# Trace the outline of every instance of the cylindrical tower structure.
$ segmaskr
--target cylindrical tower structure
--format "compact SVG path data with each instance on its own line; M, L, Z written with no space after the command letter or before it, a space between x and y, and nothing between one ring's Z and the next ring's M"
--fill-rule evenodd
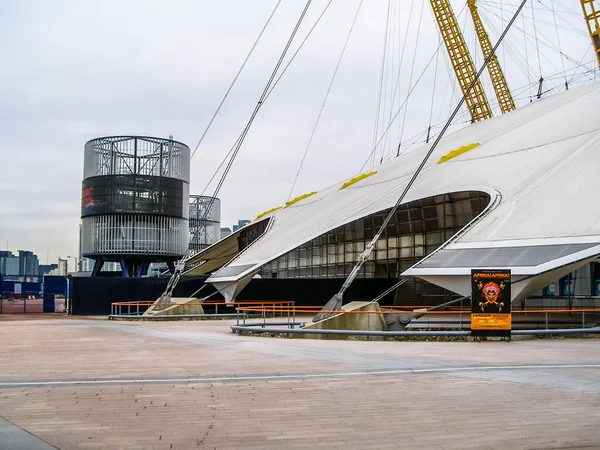
M189 202L189 247L191 254L196 253L217 242L220 238L220 225L221 207L220 200L215 197L196 195L190 195Z
M93 139L85 144L81 213L82 223L82 256L97 260L92 275L97 275L105 261L119 261L125 276L140 276L145 274L150 262L167 262L171 268L174 262L185 255L188 247L188 238L190 150L186 144L169 139L140 136L113 136Z

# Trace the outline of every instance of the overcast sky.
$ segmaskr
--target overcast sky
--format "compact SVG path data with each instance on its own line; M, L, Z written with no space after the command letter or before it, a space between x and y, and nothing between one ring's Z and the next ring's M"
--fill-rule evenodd
M172 135L193 149L277 0L127 1L3 0L0 5L0 170L0 248L33 250L43 263L56 261L57 256L77 255L84 142L98 136L128 134L168 137ZM230 226L239 219L253 219L260 212L285 203L360 0L335 0L266 103L262 108L219 195L222 201L222 226ZM358 172L372 150L388 4L387 0L363 0L352 35L294 192L294 196L322 188ZM426 68L440 43L429 4L426 0L394 0L390 2L390 21L379 128L385 127L411 87L425 71L410 99L407 116L402 110L374 159L394 153L403 128L404 141L434 125L444 120L459 99L445 51ZM565 67L571 85L592 80L596 74L584 73L595 66L579 5L561 6L562 1L540 1L517 22L499 56L519 105L528 103L531 90L525 86L538 80L541 66L547 89L564 85L563 75L553 77ZM191 193L200 194L245 125L306 1L283 0L255 51L191 164ZM516 7L517 0L477 2L494 42ZM314 0L292 48L293 53L329 0ZM465 12L459 19L477 66L482 59ZM488 80L484 80L491 104L495 102ZM465 2L452 1L457 16ZM533 33L539 36L540 65ZM534 13L539 27L534 31L530 25ZM559 48L571 59L560 58ZM400 81L395 89L401 59ZM554 27L554 3L558 27Z

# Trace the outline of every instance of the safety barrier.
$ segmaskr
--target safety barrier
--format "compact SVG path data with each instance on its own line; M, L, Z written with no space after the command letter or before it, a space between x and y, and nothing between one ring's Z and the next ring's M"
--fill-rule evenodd
M219 313L219 306L222 311L236 307L240 307L247 306L261 308L262 312L250 313L241 313L247 317L276 317L279 313L283 318L284 312L266 312L267 308L281 307L290 308L294 307L295 301L245 301L232 303L216 300L208 300L204 301L194 301L185 303L186 306L202 306L202 308L214 309L213 313L187 314L156 314L144 316L144 312L153 305L156 301L118 302L111 303L111 312L108 318L112 320L118 319L139 320L191 319L200 318L213 318L218 319L240 317L240 312L223 312ZM162 309L172 306L181 305L177 303L164 304Z
M247 332L256 333L282 334L288 337L292 334L301 334L324 335L326 339L329 335L358 336L374 337L379 336L396 337L407 336L470 336L470 317L471 311L460 307L447 307L443 310L428 311L422 306L417 307L405 306L391 306L379 311L366 311L358 310L346 311L342 310L330 311L323 311L319 306L304 306L284 307L277 305L264 307L256 306L241 306L235 309L239 314L236 318L236 324L230 327L232 331L242 335ZM320 312L341 315L376 315L435 316L440 317L459 316L461 321L439 321L438 324L446 325L460 323L462 328L458 331L454 330L434 330L430 331L418 330L389 331L348 330L304 329L300 327L305 323L296 320L298 314L314 315ZM545 328L529 329L513 329L511 335L535 335L582 334L600 333L600 328L586 326L586 314L596 316L600 321L600 308L581 308L577 309L541 309L513 310L512 315L533 315L544 318ZM550 328L550 319L552 314L581 316L581 328ZM286 313L288 318L287 322L266 322L266 312ZM258 322L247 322L246 318L249 313L261 313L262 320ZM429 328L432 322L427 322L422 328ZM465 315L469 316L467 320L462 320ZM532 322L539 324L540 320ZM420 325L415 323L415 328ZM468 326L463 329L463 324ZM524 324L529 322L520 322Z

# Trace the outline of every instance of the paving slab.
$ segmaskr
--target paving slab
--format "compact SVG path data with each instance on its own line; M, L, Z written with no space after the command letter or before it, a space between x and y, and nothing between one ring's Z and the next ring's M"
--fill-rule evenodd
M231 321L159 322L120 322L62 317L29 317L0 318L0 415L10 422L12 429L38 439L37 443L62 449L135 448L279 449L296 448L394 448L437 449L480 448L485 449L600 448L600 339L546 339L511 342L409 342L321 341L239 336L230 332Z

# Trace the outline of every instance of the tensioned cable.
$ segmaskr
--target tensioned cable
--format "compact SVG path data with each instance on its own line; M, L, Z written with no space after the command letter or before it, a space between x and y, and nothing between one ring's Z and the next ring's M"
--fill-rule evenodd
M387 47L389 25L391 0L388 0L387 14L386 19L386 23L384 35L384 39L382 59L380 74L377 104L373 134L372 146L374 146L377 138L377 134L379 127L379 122L381 107L381 102L383 86L383 80L385 67ZM375 163L375 155L373 152L372 161L372 167Z
M360 0L349 31L340 55L323 101L306 147L293 183L288 196L287 201L289 201L296 184L304 163L306 157L321 119L322 114L325 107L334 82L336 77L344 55L353 30L355 25L362 5L364 0Z
M214 178L229 156L231 155L224 172L221 177L217 185L209 202L207 204L203 216L206 216L213 206L214 200L218 194L226 178L252 124L258 112L264 103L268 95L269 90L278 71L304 18L312 0L307 0L307 2L280 57L252 114L246 126L226 156L221 163L219 167L215 172L206 186L201 195L203 195Z
M331 4L333 0L329 0L329 1L321 13L318 17L313 25L288 62L282 70L280 74L272 86L267 94L266 98L268 98L279 82L297 55L320 21Z
M304 18L313 0L307 0L306 4L296 24L264 89L253 112L250 117L246 126L237 140L233 148L232 154L212 196L205 209L205 213L211 210L215 199L226 178L247 135L252 124L264 102L271 86ZM177 264L175 272L171 277L165 291L158 301L159 303L168 298L169 299L184 269L185 262L190 253L190 248L186 254Z
M560 28L579 34L584 37L589 39L589 35L587 31L579 29L579 24L571 22L565 17L565 14L569 14L575 17L579 23L581 19L581 10L576 12L569 9L568 8L567 4L561 4L553 6L561 15L561 20L568 26L560 26ZM492 8L496 9L498 2L495 2L487 0L483 1L479 0L478 3L482 6L486 5L490 5ZM546 10L552 12L552 9L548 7L545 3L539 2L537 3ZM538 23L545 23L550 24L550 22L546 22L540 19L536 19ZM561 11L560 7L565 7Z
M371 152L361 167L359 173L363 171L366 165L371 158L372 155L377 149L384 137L391 127L392 123L390 122L373 148ZM441 43L437 49L432 56L419 76L412 89L408 92L407 98L411 95L412 92L418 84L421 79L435 57L437 52L441 49ZM399 108L392 118L392 122L394 120L402 109L406 101L406 100L401 104Z
M501 21L501 29L505 28L504 27L504 12L503 14L504 6L504 1L502 0L500 0L500 13L502 18ZM505 65L506 59L505 51L505 47L503 45L502 50L502 65Z
M420 16L417 31L417 35L414 54L413 53L413 57L410 76L409 79L409 89L412 84L413 77L418 44L420 36L424 7L425 2L421 2L421 7ZM397 149L396 156L399 156L400 152L401 145L403 137L408 109L408 103L409 99L407 97L407 102L404 111L404 115L401 128L400 135L400 140Z
M264 25L258 36L235 76L221 101L200 138L191 155L190 160L193 158L204 139L211 126L221 109L228 96L252 54L278 8L282 0L278 0L266 23Z
M563 54L561 44L556 17L556 14L554 6L554 2L555 1L551 0L551 4L553 16L555 27L557 39L558 46L561 57L561 60L563 72L565 71L565 67ZM565 87L567 91L568 89L568 82L565 75Z
M507 38L504 45L511 49L514 54L514 59L518 66L526 75L529 80L529 61L527 56L523 57L515 45L511 44L510 39ZM544 40L540 39L536 36L529 33L523 28L522 31L527 43L527 35L531 40L535 41L535 45L539 48L540 44L547 47L560 54L559 48L554 45L551 40L540 31L538 29L538 33ZM555 71L555 73L563 73L554 64L546 55L545 53L541 53L539 56L544 58L547 62ZM485 10L494 17L498 19L498 15L494 12L484 7ZM551 81L553 78L543 78L540 76L541 81ZM495 28L492 20L488 20L489 25L493 29ZM519 58L523 59L524 63L523 68L521 68L521 64L519 64ZM537 83L539 92L540 91L541 85L540 79ZM572 59L567 55L563 53L563 55L568 59ZM518 26L514 24L514 28L521 30ZM546 93L546 90L540 93L542 94ZM563 88L566 85L562 84ZM538 28L533 24L536 29Z
M530 60L528 57L528 51L526 46L527 53L524 59L517 49L511 43L509 39L505 39L504 46L508 48L510 55L514 53L513 60L518 68L525 76L529 81L531 78ZM487 10L484 5L480 10L482 18L486 19L489 28L495 32L499 32L492 18L487 16L486 12L489 12L494 18L498 18L498 16L495 12ZM527 34L524 27L522 30L525 41L525 46L527 43ZM523 24L525 19L523 14L522 16ZM519 30L519 28L515 25L514 27ZM499 28L500 32L504 28Z
M398 73L394 89L392 96L392 102L390 106L389 117L388 121L391 121L391 118L395 101L396 95L400 83L402 69L406 46L408 39L408 35L410 28L412 17L414 5L414 0L411 0L408 19L401 51L398 70ZM382 151L380 162L382 162L384 156ZM425 2L421 2L423 10L424 3ZM415 46L415 53L416 51L416 45ZM410 83L409 86L410 89Z
M202 191L200 195L203 196L214 179L218 174L220 170L232 153L237 145L241 137L241 135L240 135L234 144L230 149L229 151L223 159L218 167L214 172L210 179L203 190Z
M527 1L523 0L521 4L518 8L489 55L485 59L483 64L477 73L475 78L457 105L441 131L417 168L398 199L387 215L384 221L373 238L366 247L364 252L360 255L356 264L353 268L350 274L344 282L339 292L325 305L324 310L333 310L341 308L344 293L352 283L358 274L363 265L371 255L377 241L386 229L389 223L422 170L443 137L445 133L460 110L469 94L482 74L491 58L495 55L496 51ZM318 320L318 314L313 321Z
M585 58L588 52L588 51L587 47L584 54L582 57L579 62L576 63L576 68L579 69L581 65L587 66L587 63L584 64L583 61ZM572 81L576 74L577 73L574 73L569 81L570 84ZM592 69L593 72L595 72L595 69Z
M301 49L320 21L331 4L333 0L329 0L328 4L325 7L299 46L286 65L282 70L280 74L276 80L271 87L263 103L268 99L275 88ZM239 138L238 138L229 151L223 159L220 164L203 190L201 195L204 195L210 185L237 145Z
M427 137L426 142L428 143L429 141L433 115L434 104L436 88L437 74L438 65L439 57L439 53L436 53L436 61L434 69L434 77L433 84L432 97L430 109L430 113L428 127ZM441 37L438 34L438 41L440 45Z
M217 185L212 197L211 203L214 202L214 199L220 190L231 168L256 116L264 103L270 87L289 49L312 1L313 0L307 0L306 4L280 57L267 83L247 124L239 138L229 161L226 166L223 174ZM209 212L211 205L209 205L207 209Z
M361 173L371 157L371 156L377 149L389 131L394 121L406 103L408 99L418 84L429 67L431 63L436 56L436 53L434 53L419 76L414 85L409 91L405 99L396 112L392 117L389 123L376 143L364 164L361 167L360 171ZM461 17L467 6L466 2L463 7L459 13L457 17ZM442 46L442 42L441 40L435 52L439 52ZM451 83L453 88L453 96L454 94L454 89L456 85L453 83Z
M529 80L529 72L535 70L530 68L530 61L521 55L518 48L510 42L510 39L506 39L504 44L514 55L513 57L516 64L527 77ZM538 30L538 34L543 37L546 41L538 39L538 35L534 36L523 29L524 36L529 36L534 42L534 47L535 45L539 52L539 45L541 44L557 52L560 51L553 45L551 40ZM545 53L538 53L538 67L542 57L546 60L549 65L554 69L556 73L560 73L560 71L548 57L546 57ZM541 82L545 81L549 81L549 79L544 79L540 74L540 79L537 83L538 87L538 95L540 95ZM494 23L492 20L487 20L490 28L495 29ZM486 9L493 17L498 18L498 16L494 11L490 11ZM516 25L515 25L514 26L517 30L521 29ZM525 62L521 64L519 58L520 58ZM537 29L537 25L533 24L535 29Z
M542 97L541 96L541 90L543 79L541 65L540 53L539 48L539 41L537 35L537 26L535 20L535 15L533 6L533 2L531 5L532 14L532 18L534 30L536 48L538 60L538 64L540 76L540 80L539 81L540 83L538 91L538 98Z
M530 60L529 59L527 43L527 36L525 32L525 22L524 15L521 16L523 27L523 34L525 50L526 57L526 61ZM529 85L530 83L529 92L529 98L530 102L532 101L531 84L531 78L529 70L527 70L526 73L527 78Z
M388 95L388 78L390 79L389 88L391 92L393 84L393 73L395 62L397 40L394 38L399 19L397 21L396 14L400 9L397 1L393 1L390 17L391 28L389 33L390 37L390 44L388 47L388 55L386 59L387 65L387 69L385 73L384 80L383 101L382 114L384 117L387 110L387 105L390 95ZM387 137L382 146L382 150L383 152L387 144ZM384 124L382 123L382 129Z

